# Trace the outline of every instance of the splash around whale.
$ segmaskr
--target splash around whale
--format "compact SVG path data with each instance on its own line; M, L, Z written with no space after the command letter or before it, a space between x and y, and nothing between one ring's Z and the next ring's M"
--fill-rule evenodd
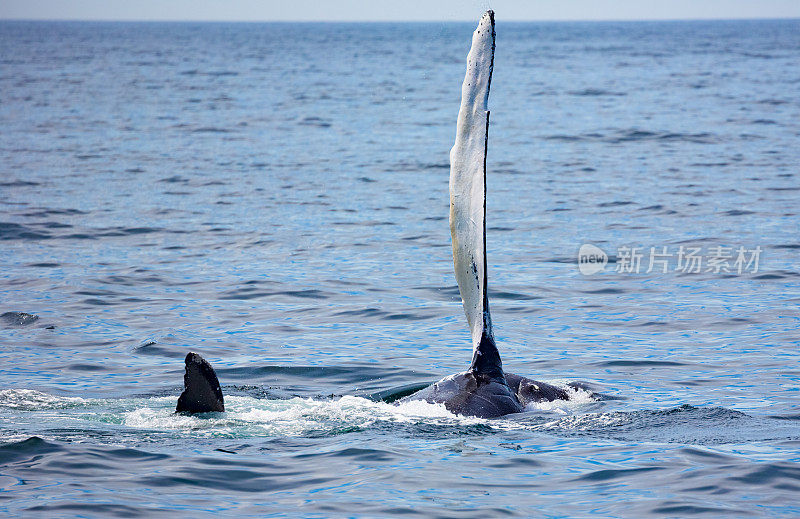
M494 62L495 40L494 11L487 11L481 18L472 38L462 90L461 104L458 116L455 143L450 153L450 224L455 274L471 334L473 346L472 361L467 371L446 377L425 388L403 398L399 402L421 400L444 405L451 413L482 418L493 418L523 411L528 403L570 399L566 390L504 371L492 328L487 289L486 231L486 166L489 120L488 101ZM186 356L185 389L178 402L176 411L189 413L224 411L223 396L213 367L195 352Z

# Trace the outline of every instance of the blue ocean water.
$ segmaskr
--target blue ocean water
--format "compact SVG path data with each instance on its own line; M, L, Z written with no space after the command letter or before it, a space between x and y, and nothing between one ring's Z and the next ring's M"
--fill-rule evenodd
M448 223L448 159L473 24L237 24L0 22L0 315L0 513L11 515L155 517L181 515L352 517L407 515L435 517L790 517L800 515L800 293L798 196L800 192L800 21L581 23L504 23L498 14L488 165L488 254L493 320L507 370L556 383L581 380L602 396L577 391L572 402L533 406L526 413L496 420L456 417L431 404L393 406L381 397L465 369L470 357L469 338L452 270ZM171 414L182 385L182 356L197 350L216 367L226 396L226 414L192 417ZM749 268L708 269L714 247L762 252ZM578 248L589 242L611 256L604 272L583 276L577 265ZM679 270L678 252L698 247L705 262L698 273ZM624 247L643 251L641 270L625 271ZM650 248L670 254L667 272L649 266Z

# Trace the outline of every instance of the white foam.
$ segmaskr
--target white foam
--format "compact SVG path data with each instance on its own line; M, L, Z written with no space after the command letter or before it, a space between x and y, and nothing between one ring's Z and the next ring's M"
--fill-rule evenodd
M309 434L334 434L341 431L367 428L378 422L395 423L414 423L469 424L482 422L477 418L460 417L453 415L440 404L432 404L422 401L408 402L398 405L376 402L360 397L348 396L327 400L316 400L308 398L294 398L286 400L271 400L229 395L226 399L226 412L195 415L174 414L171 400L169 400L170 407L154 406L141 407L124 413L123 425L141 429L184 431L193 435L210 436L297 436ZM159 404L161 399L152 399L150 403Z
M78 397L66 397L53 395L35 390L29 389L5 389L0 391L0 406L9 408L29 410L52 409L68 408L81 406L86 404L88 400Z
M425 424L446 427L481 424L497 429L549 429L558 427L572 429L597 426L603 415L576 415L582 405L594 401L590 392L561 385L569 394L571 400L530 404L525 411L535 412L539 420L542 414L560 414L558 420L532 424L524 414L510 416L506 419L484 419L451 414L442 404L433 404L423 401L410 401L394 404L373 401L362 397L350 396L328 399L295 398L289 399L265 399L233 395L226 396L226 412L195 415L176 414L174 396L124 399L89 399L57 396L30 389L0 390L0 407L29 411L47 411L56 413L65 419L118 424L133 429L170 432L197 437L245 437L326 435L394 424L403 425ZM610 414L606 419L610 422L617 419Z
M567 385L565 381L559 380L554 381L549 381L549 383L562 389L568 394L569 400L559 400L540 402L531 402L526 407L526 411L546 411L563 414L567 414L575 411L582 406L595 401L592 392L584 389L577 388Z

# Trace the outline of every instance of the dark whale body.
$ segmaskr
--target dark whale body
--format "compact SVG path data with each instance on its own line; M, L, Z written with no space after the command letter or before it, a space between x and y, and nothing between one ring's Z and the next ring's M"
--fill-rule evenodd
M176 412L185 413L224 412L224 399L217 376L210 364L197 353L189 352L185 359L184 390L177 401Z
M432 403L444 404L447 410L455 414L485 418L494 418L514 413L522 412L528 403L569 399L568 393L563 389L518 375L503 373L501 360L494 341L491 337L484 336L478 349L473 356L473 362L467 371L446 377L427 387L400 400L400 402L422 400Z
M504 379L491 378L473 371L465 371L445 378L422 390L399 401L424 400L428 402L444 404L447 410L455 414L485 418L494 418L514 413L523 412L527 403L560 400L569 400L566 391L560 388L513 374L506 374Z

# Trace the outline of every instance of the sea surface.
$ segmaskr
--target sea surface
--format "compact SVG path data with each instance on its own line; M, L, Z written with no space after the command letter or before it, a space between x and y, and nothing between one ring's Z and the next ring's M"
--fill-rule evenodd
M493 420L454 416L438 405L390 403L401 393L466 368L471 356L468 332L453 274L448 221L448 163L473 23L285 24L0 22L0 510L6 516L202 517L211 515L269 517L797 517L800 504L800 20L630 23L506 23L498 12L488 163L488 243L490 294L496 333L506 370L557 384L584 382L568 402L531 405L525 413ZM198 351L216 367L226 398L226 414L173 415L187 351ZM579 271L578 250L584 243L599 247L609 258L604 271L587 276ZM689 251L702 265L686 269Z

